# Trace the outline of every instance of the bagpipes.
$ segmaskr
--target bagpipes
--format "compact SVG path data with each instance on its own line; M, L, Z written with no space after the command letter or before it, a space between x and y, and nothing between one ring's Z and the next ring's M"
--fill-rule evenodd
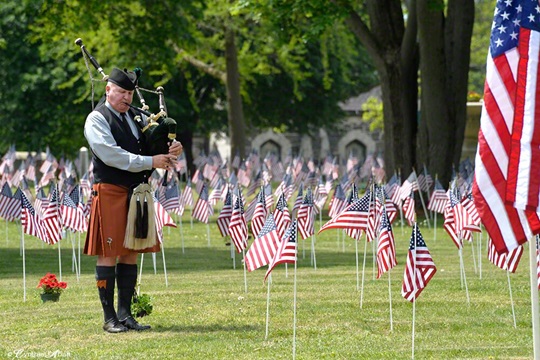
M134 120L141 126L142 130L148 150L148 155L167 154L170 143L176 138L176 131L177 125L176 121L168 116L166 108L163 87L159 87L154 91L142 88L135 84L135 91L139 100L142 105L142 109L131 104L127 104L137 113ZM75 44L80 46L84 59L92 81L94 81L88 64L88 60L103 77L100 81L107 81L109 77L104 71L95 58L91 55L83 44L82 39L79 38L75 40ZM160 112L154 114L147 111L149 108L145 101L141 91L157 94L159 99ZM142 73L142 69L136 68L134 71L138 79ZM147 125L143 126L143 122L140 114L145 115L148 121Z

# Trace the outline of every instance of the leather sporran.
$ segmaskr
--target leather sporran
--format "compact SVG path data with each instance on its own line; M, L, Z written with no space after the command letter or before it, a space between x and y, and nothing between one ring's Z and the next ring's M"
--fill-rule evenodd
M142 183L134 189L129 201L128 217L124 242L124 247L133 250L141 250L154 246L156 242L155 208L150 184Z

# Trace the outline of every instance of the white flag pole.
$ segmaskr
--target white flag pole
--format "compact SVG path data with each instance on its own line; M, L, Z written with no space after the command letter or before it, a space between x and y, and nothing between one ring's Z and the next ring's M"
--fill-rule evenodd
M359 267L358 246L358 242L361 234L361 230L358 230L358 232L355 241L355 248L356 268L356 283L357 281L356 290L358 291L360 290L360 286Z
M537 265L537 261L536 238L529 239L530 275L531 301L532 329L533 327L533 339L534 359L540 358L540 328L539 309L538 284Z
M230 246L231 258L233 262L233 268L235 271L236 267L235 249L235 247L233 243L231 238L230 242L231 242Z
M479 237L478 246L479 247L478 252L479 274L479 278L482 279L482 255L481 257L482 251L483 232L484 231L481 231L478 236ZM482 228L482 225L481 226Z
M79 282L79 279L81 271L81 234L82 233L78 232L78 261L79 277L77 279Z
M364 250L363 268L362 273L361 289L360 302L360 308L362 308L363 302L364 283L365 275L366 256L367 254L367 233L366 236L366 240Z
M294 273L294 278L293 293L294 291L293 300L293 345L292 354L293 360L295 360L296 352L296 311L297 305L296 307L297 295L297 280L296 282L297 276L297 250L295 250L295 254Z
M436 241L437 237L437 211L435 211L434 214L434 242Z
M389 306L390 324L390 331L393 332L393 318L392 301L391 282L391 278L390 273L391 275L391 268L388 272L388 282L389 300Z
M141 262L139 268L139 272L138 285L137 292L139 295L140 291L140 287L142 278L142 272L144 260L144 253L142 253L141 256Z
M245 249L242 250L243 258L243 267L244 277L245 289L245 293L249 292L248 291L247 280L247 276L245 260Z
M465 285L466 295L468 305L470 305L470 300L467 283L466 278L465 270L464 267L464 263L462 253L463 244L459 250L460 262L460 268L462 276L462 286Z
M165 284L167 288L168 286L168 278L166 264L165 258L165 254L164 245L162 241L161 245L161 249L163 264L164 270Z
M311 254L312 261L314 268L314 270L317 270L317 266L315 250L315 239L316 241L315 235L312 235L311 238Z
M272 281L272 277L271 279L272 274L270 272L267 282L267 298L266 317L266 323L265 340L269 339L268 338L269 330L269 316L270 296L270 284Z
M415 242L415 247L413 251L414 255L413 256L414 260L413 279L413 286L414 290L413 297L413 306L412 327L412 359L414 359L415 349L415 322L416 302L417 298L416 297L417 290L416 281L417 281L416 276L416 244Z
M475 242L471 241L471 246L473 262L474 269L475 275L477 272L477 268L476 255L474 249L474 243ZM474 240L474 235L473 238Z
M26 299L26 270L25 251L25 242L24 237L25 239L24 232L23 230L22 232L22 225L21 228L21 240L23 265L23 300L25 303Z
M156 255L156 254L157 253L151 253L153 263L154 275L158 274L157 273Z
M62 269L61 252L61 245L60 247L61 241L59 241L57 242L58 246L58 252L59 270L59 278L61 282L62 280ZM65 238L65 236L62 237Z
M506 270L507 276L508 286L509 290L511 305L512 313L514 328L517 328L516 321L514 306L512 291L510 279L510 272L508 269ZM508 259L507 257L507 262L506 266L508 266Z
M429 214L426 208L422 193L422 191L419 187L419 194L421 201L423 207L424 213L426 216L427 223L429 228L431 229L430 220ZM413 167L413 172L416 180L417 186L418 184L418 180L416 172L414 168Z

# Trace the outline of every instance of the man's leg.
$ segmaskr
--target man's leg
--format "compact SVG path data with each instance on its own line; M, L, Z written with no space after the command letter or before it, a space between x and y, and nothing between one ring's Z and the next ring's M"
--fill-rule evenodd
M114 304L115 280L115 258L107 258L99 257L97 263L95 273L97 287L104 314L104 322L103 329L108 332L113 333L126 332L128 329L119 322L115 311Z
M136 253L120 257L116 269L116 279L118 287L118 318L123 325L129 329L141 331L142 330L146 330L152 328L148 325L141 325L135 320L131 313L131 304L135 289L137 278L137 253Z

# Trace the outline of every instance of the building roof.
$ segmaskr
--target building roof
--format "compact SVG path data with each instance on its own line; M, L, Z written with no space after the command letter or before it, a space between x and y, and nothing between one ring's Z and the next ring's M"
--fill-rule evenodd
M380 86L376 86L370 90L359 95L355 97L350 98L344 102L338 103L341 109L348 112L359 113L362 111L362 106L370 97L374 97L380 100L382 99L382 94Z

